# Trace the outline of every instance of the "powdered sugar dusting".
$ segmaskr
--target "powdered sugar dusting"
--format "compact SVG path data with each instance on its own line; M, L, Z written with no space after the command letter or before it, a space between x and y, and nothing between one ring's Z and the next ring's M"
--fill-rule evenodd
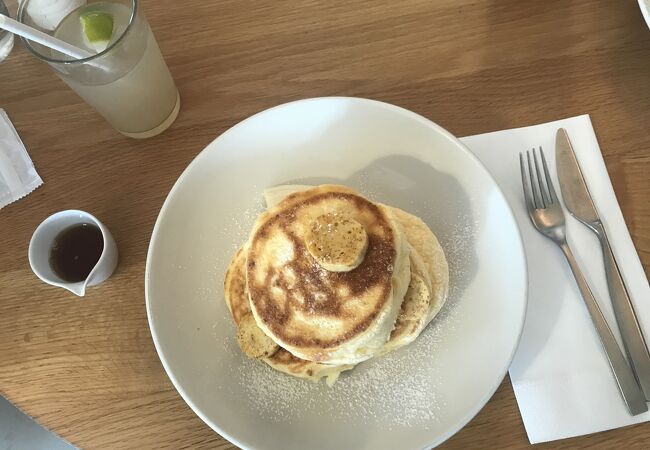
M328 387L322 382L318 384L288 376L275 371L262 362L241 357L241 364L231 367L233 379L238 379L250 408L265 418L276 422L299 423L303 415L326 417L333 421L352 420L363 423L380 423L390 428L419 426L427 428L435 422L446 401L440 393L440 382L427 359L436 358L436 353L446 351L440 344L442 334L454 329L455 316L451 310L435 320L414 343L388 355L362 363L350 372L344 372L333 387ZM240 352L233 337L224 345L228 351Z
M389 429L430 428L435 425L447 402L440 376L446 369L437 367L439 356L449 349L440 344L456 332L457 315L455 305L474 273L475 254L474 235L480 219L462 214L452 218L445 214L442 223L437 216L431 225L439 239L447 257L451 276L449 298L442 310L434 320L415 341L406 347L379 358L375 358L360 364L352 370L343 373L334 387L327 387L323 381L317 384L277 372L262 362L247 358L241 354L233 334L226 339L225 348L239 363L228 367L231 378L238 381L249 409L265 419L276 423L303 424L305 416L326 418L330 422L350 421L362 424L378 424ZM228 235L231 240L234 234L233 252L246 238L260 210L251 208L239 215ZM372 198L374 193L367 185L364 193Z
M480 218L460 214L447 224L444 228L447 233L437 233L449 264L450 282L450 290L449 297L454 298L458 297L469 280L473 277L473 273L476 269L472 264L475 260L475 230L479 228Z
M448 301L436 318L415 341L406 347L379 358L375 358L360 364L352 370L343 373L333 387L327 387L324 382L317 384L277 372L262 362L243 357L232 334L224 344L226 350L235 354L240 364L234 364L229 368L232 378L238 380L249 408L266 419L278 423L301 423L305 415L327 418L332 422L350 421L366 424L380 424L390 429L429 428L435 424L447 401L436 366L437 355L448 350L440 343L446 338L455 333L457 320L455 305L473 272L475 230L478 226L478 219L465 216L454 217L453 224L445 224L444 231L439 237L450 266L451 281Z
M243 243L247 241L254 223L257 218L263 210L262 205L258 207L254 207L242 210L230 217L231 222L230 226L224 227L220 231L225 242L230 242L230 249L234 255L234 253Z

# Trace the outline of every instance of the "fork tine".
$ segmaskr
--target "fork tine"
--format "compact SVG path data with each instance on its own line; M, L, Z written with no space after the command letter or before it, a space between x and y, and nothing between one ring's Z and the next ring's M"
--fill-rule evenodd
M519 156L520 166L522 181L522 186L524 194L526 205L529 212L534 211L535 207L533 200L530 193L530 185L528 180L527 173L524 162L523 154L520 151Z
M535 209L543 209L544 207L543 203L539 196L538 191L538 185L537 185L531 161L530 153L528 150L526 153L527 157L528 173L530 180L531 188L532 192L532 196L534 200L534 205Z
M539 186L540 193L540 197L543 205L542 208L546 208L551 203L549 197L548 190L546 189L544 180L541 175L540 164L535 150L533 147L533 156L536 174L537 181Z
M553 183L551 179L550 174L545 157L542 147L539 147L542 160L542 163L547 184L550 195L550 203L557 203L558 199L555 191Z

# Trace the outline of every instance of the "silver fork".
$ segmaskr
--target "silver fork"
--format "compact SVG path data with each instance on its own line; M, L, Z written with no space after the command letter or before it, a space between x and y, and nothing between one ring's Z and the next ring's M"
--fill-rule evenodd
M630 366L623 355L588 285L566 240L565 216L552 183L543 151L540 147L544 178L541 175L540 166L535 150L533 149L534 172L530 152L526 152L526 165L523 154L519 155L524 196L529 215L536 229L554 242L561 248L569 263L584 301L597 332L615 378L620 392L631 415L638 415L648 410L644 396Z

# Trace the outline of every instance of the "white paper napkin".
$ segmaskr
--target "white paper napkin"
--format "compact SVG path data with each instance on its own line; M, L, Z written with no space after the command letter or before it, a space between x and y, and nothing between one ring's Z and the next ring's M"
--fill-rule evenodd
M36 171L30 158L16 130L3 109L0 109L0 209L9 204L27 195L42 184L42 180Z
M559 248L533 228L524 206L518 157L519 152L542 146L553 175L556 188L559 192L559 183L555 171L555 134L559 127L567 129L588 185L607 232L646 337L650 340L650 287L626 226L611 184L589 116L584 115L540 125L467 137L462 140L482 161L497 181L511 206L520 227L527 257L529 278L529 302L523 335L509 373L530 442L537 443L592 433L650 420L650 412L632 418L627 412L600 344L568 265ZM610 326L620 340L608 292L600 247L596 235L567 213L568 239Z

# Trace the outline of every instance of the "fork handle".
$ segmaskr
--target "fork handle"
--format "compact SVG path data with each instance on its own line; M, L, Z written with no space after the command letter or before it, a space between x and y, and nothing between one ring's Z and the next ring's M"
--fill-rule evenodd
M574 256L568 244L564 242L560 246L568 261L584 301L597 332L622 396L631 415L638 415L648 410L644 395L632 371L616 341L597 302L594 297Z
M643 334L631 301L602 223L598 221L592 226L599 239L601 244L608 287L615 316L623 341L624 347L644 393L646 400L650 400L650 357Z

